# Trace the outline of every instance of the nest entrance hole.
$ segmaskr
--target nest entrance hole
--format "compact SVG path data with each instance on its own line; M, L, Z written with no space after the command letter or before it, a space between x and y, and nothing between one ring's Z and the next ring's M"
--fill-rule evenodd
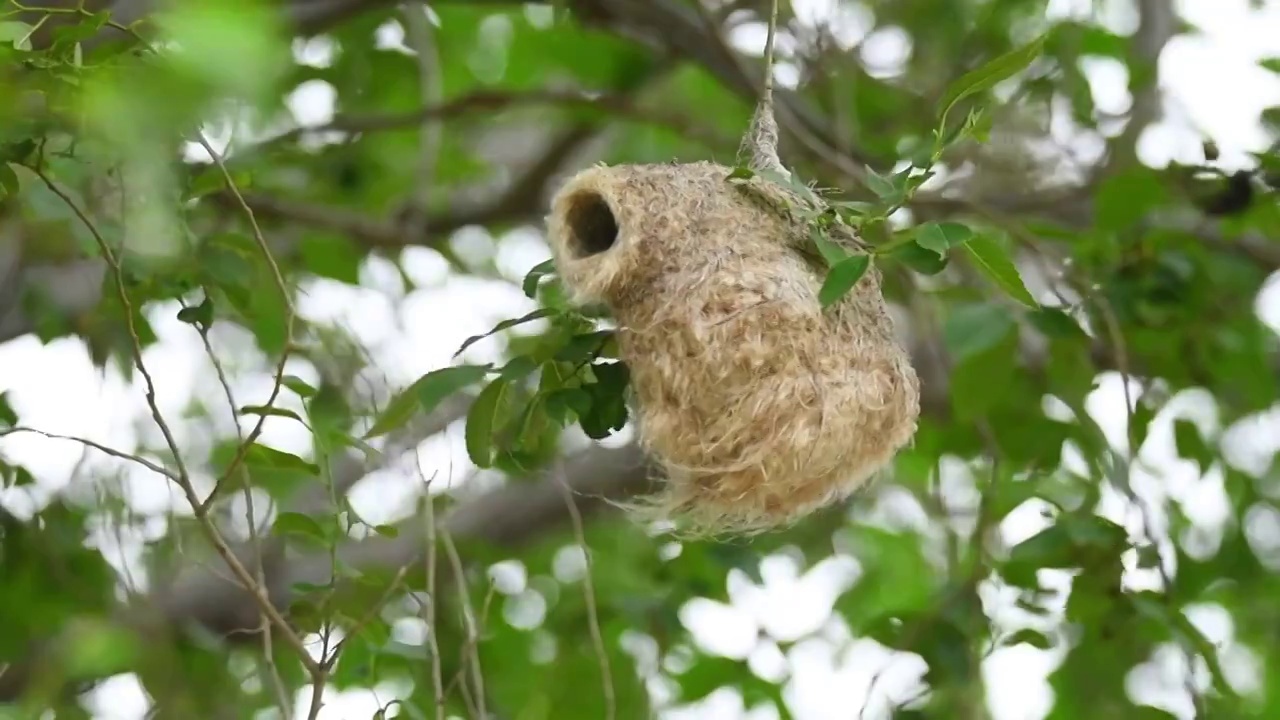
M608 204L600 194L584 190L572 197L566 215L566 222L571 234L569 246L577 258L584 258L603 253L611 249L618 241L619 231L617 220Z

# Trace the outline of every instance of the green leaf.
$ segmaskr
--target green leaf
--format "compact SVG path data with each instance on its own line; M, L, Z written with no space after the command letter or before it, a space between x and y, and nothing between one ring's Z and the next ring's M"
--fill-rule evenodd
M555 267L554 260L550 259L538 264L527 273L522 283L522 288L524 293L528 298L532 299L536 297L539 286L543 278L555 274Z
M537 393L525 406L516 423L513 445L516 451L534 453L538 451L540 443L548 437L548 433L552 426L545 405L545 396Z
M588 392L580 388L567 388L555 390L547 394L544 403L548 416L554 421L561 425L567 424L574 417L580 418L586 415L591 411L592 397Z
M321 481L321 470L319 466L296 455L255 443L250 446L244 457L243 464L244 473L236 472L219 491L220 495L238 489L244 479L251 480L255 487L260 487L278 501L291 496L302 488L311 486ZM214 463L215 467L225 468L239 446L238 442L231 441L215 449L215 455L219 460Z
M6 426L11 427L18 424L18 416L11 406L8 395L9 390L0 392L0 426Z
M1020 430L1024 427L1019 421L1027 415L1038 416L1036 412L1018 408L1017 404L1026 393L1025 373L1018 360L1018 338L1011 320L998 316L988 319L994 321L974 328L974 336L965 336L956 317L951 316L945 331L948 343L959 351L952 366L949 398L955 422L963 426L977 419L993 420L1006 418ZM1020 444L1017 431L1011 430L996 438L1007 456L1013 454L1012 444Z
M530 355L520 355L515 357L502 367L499 373L501 377L509 381L515 381L527 376L538 368L538 363Z
M1025 643L1039 649L1046 650L1052 649L1053 645L1052 639L1043 633L1037 630L1026 628L1018 631L1006 638L1001 643L1002 646L1011 646Z
M942 133L941 129L935 132L935 138L940 138L930 152L929 159L932 163L935 159L935 154L940 153L943 148L949 147L967 138L971 137L980 142L986 142L989 138L989 134L992 123L991 113L985 113L981 107L972 107L964 121L952 129Z
M255 406L244 406L238 409L238 414L249 415L269 416L284 417L296 420L305 425L305 421L295 412L289 409L272 406L257 405Z
M311 231L302 237L298 244L298 253L303 267L308 271L317 275L353 285L359 285L359 268L364 258L359 251L359 246L347 236L329 231ZM237 187L242 189L247 186L237 178Z
M926 611L906 614L902 617L880 617L868 625L865 634L886 646L897 650L918 653L929 665L923 680L937 687L972 677L974 660L972 653L968 651L970 640L961 628L947 618L939 614Z
M974 303L958 306L947 317L943 334L944 344L952 359L957 364L998 344L1015 328L1015 323L1008 310L996 303Z
M8 163L0 163L0 198L17 195L20 190L20 182L14 170L10 167Z
M204 170L197 173L190 179L187 190L187 196L190 200L227 189L226 177L216 165L209 165ZM243 192L252 188L252 175L244 170L227 169L237 189Z
M940 257L937 253L926 249L914 242L906 242L895 247L888 253L888 257L905 265L913 271L927 276L936 275L944 270L949 263L949 256Z
M754 171L756 176L791 192L797 195L811 207L820 207L821 201L809 186L799 180L795 173L789 171L785 174L774 170L762 169Z
M414 386L421 411L425 413L431 412L445 399L456 392L483 379L490 371L492 367L489 363L482 365L461 365L440 369L424 375Z
M475 343L502 331L521 324L555 315L559 311L549 308L540 308L518 318L505 320L499 323L486 333L467 338L454 354L455 358Z
M288 67L282 61L287 57L288 47L284 33L280 32L280 16L263 3L234 0L206 0L200 3L184 3L156 17L165 34L183 48L170 61L183 73L220 91L261 99Z
M377 417L371 427L362 438L366 440L381 436L387 433L402 427L409 421L418 407L417 395L415 387L411 386L394 397Z
M177 314L177 319L184 323L207 328L212 325L214 308L211 299L207 297L198 305L181 308Z
M379 436L403 426L417 411L430 412L448 396L484 378L493 366L486 365L462 365L443 368L425 374L394 398L379 416L363 438L368 439Z
M742 676L744 668L743 662L729 658L714 656L703 656L698 658L687 671L675 676L676 681L680 688L680 701L687 703L697 702L718 689L731 685Z
M878 173L870 167L866 167L866 186L882 200L891 200L899 198L901 194L901 188L896 185L892 180Z
M249 466L257 466L274 469L300 472L312 475L319 476L321 470L316 464L309 462L294 454L278 450L258 443L253 443L244 454L244 463Z
M936 172L931 167L921 168L917 168L913 165L909 165L893 175L894 183L901 186L906 190L913 192L929 180L936 176Z
M837 601L836 607L850 622L855 633L861 634L863 626L876 618L902 616L926 610L939 587L939 576L929 571L931 567L922 550L922 542L917 534L909 532L895 532L871 526L848 526L839 531L837 538L839 544L856 557L863 570L863 578Z
M922 679L935 687L941 687L962 682L974 677L977 663L974 653L969 651L972 641L958 625L943 618L913 618L914 622L907 624L908 628L926 627L925 631L913 650L927 662L928 669Z
M25 23L16 21L2 21L0 25L0 44L10 44L19 50L30 51L31 47L30 38L33 32L33 27Z
M279 535L292 535L315 541L322 546L327 544L330 540L330 534L325 532L324 527L311 516L296 512L283 512L278 516L273 524L273 532Z
M1058 523L1045 529L1011 548L1007 564L1012 565L1024 565L1037 569L1048 568L1055 569L1078 567L1070 534L1063 523Z
M68 638L75 638L68 646L63 670L70 679L92 679L127 672L132 669L142 654L143 646L140 642L138 635L121 626L100 619L76 618L66 629Z
M1047 36L1042 35L1029 43L1004 54L965 74L950 85L943 95L940 104L943 108L939 125L945 127L947 116L956 103L969 96L986 90L1029 66L1042 52Z
M843 248L830 240L822 229L816 225L811 228L811 237L819 252L827 263L829 267L833 267L845 259L849 257L849 253Z
M1088 341L1088 337L1077 321L1061 309L1041 306L1041 307L1026 314L1032 325L1050 337L1062 339Z
M965 225L953 222L946 222L940 223L931 222L920 225L915 234L915 241L921 247L936 253L941 257L945 257L950 249L963 244L971 239L974 235L973 231Z
M490 468L493 463L496 417L509 383L506 378L498 377L482 390L469 411L465 427L465 442L469 457L479 468Z
M826 308L838 301L856 285L870 267L871 257L865 254L859 254L850 256L839 262L829 270L819 291L818 298L822 307Z
M79 22L56 28L53 33L56 38L52 46L57 49L69 48L80 42L87 40L98 32L110 19L110 11L103 11L91 14L81 5L81 18Z
M1201 472L1206 472L1216 459L1216 452L1202 437L1198 427L1195 423L1183 418L1178 418L1173 423L1174 434L1177 451L1180 456L1195 461L1199 467Z
M1074 543L1079 547L1090 547L1104 551L1120 550L1127 547L1127 533L1123 527L1113 521L1095 514L1066 516L1062 521Z
M960 138L971 137L985 144L989 139L989 134L993 124L993 118L991 113L986 112L981 108L976 107L971 109L965 121L961 127Z
M297 376L289 375L284 375L281 381L282 385L288 388L301 397L306 398L315 396L318 392L318 390Z
M1097 228L1104 230L1124 230L1135 225L1167 200L1168 194L1156 170L1143 166L1136 166L1120 171L1102 180L1093 194L1096 208L1095 221Z
M392 538L398 537L399 533L399 530L396 526L387 524L381 524L373 526L373 530L378 534L385 537Z
M975 265L1012 298L1033 309L1039 306L1025 286L1016 267L999 244L991 237L984 235L975 235L964 246Z
M601 330L588 333L576 334L569 338L566 343L554 356L556 360L576 363L585 360L599 352L607 340L613 336L613 330Z
M590 369L597 380L582 387L591 396L591 403L587 413L579 413L579 423L585 433L593 439L602 439L622 428L626 423L629 414L625 402L625 393L629 378L629 370L623 362L593 364Z

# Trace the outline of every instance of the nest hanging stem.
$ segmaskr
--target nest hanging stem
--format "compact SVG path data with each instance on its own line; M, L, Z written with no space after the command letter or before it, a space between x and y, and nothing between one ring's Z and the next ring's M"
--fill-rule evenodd
M779 131L775 116L773 100L773 77L774 49L778 11L778 0L771 0L764 57L763 80L761 92L748 131L744 136L739 151L739 162L745 160L750 168L757 171L764 170L772 171L787 177L791 176L781 162L777 150Z

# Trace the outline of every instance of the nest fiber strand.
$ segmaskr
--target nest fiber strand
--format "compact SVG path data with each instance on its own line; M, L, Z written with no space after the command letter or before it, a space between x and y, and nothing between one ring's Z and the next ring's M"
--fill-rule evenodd
M808 227L785 210L794 199L787 190L758 179L745 188L726 182L730 167L703 163L589 167L567 182L553 200L548 232L559 274L577 302L606 304L617 320L619 351L630 369L637 430L642 444L664 470L665 489L637 506L649 516L683 521L694 533L749 533L777 527L848 496L884 467L914 434L919 411L919 383L906 351L897 343L874 266L843 299L823 311L817 298L825 270L811 251ZM854 249L858 243L850 231L834 239Z

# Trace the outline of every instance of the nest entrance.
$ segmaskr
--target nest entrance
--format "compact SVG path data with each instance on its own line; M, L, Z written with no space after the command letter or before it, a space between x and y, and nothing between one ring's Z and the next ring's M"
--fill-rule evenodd
M608 203L601 194L590 191L580 191L570 198L565 214L565 220L569 234L567 245L574 256L580 259L603 253L611 249L618 240L619 230L618 221Z

